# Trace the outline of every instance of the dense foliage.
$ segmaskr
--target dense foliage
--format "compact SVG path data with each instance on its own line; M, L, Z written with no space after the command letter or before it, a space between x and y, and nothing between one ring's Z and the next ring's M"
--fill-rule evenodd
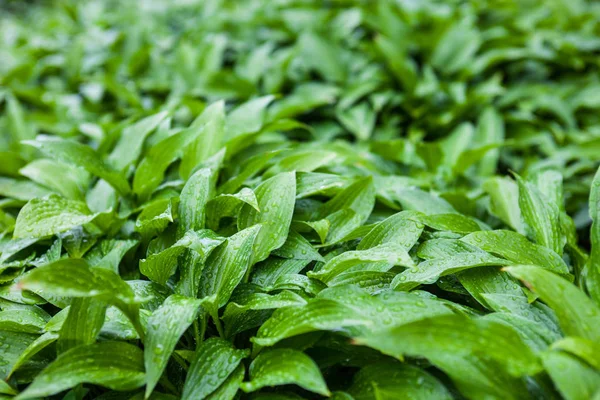
M43 2L4 2L0 16L0 398L94 399L287 400L330 397L336 400L431 399L600 399L600 116L600 3L581 0L370 0L193 0L163 1L58 0Z

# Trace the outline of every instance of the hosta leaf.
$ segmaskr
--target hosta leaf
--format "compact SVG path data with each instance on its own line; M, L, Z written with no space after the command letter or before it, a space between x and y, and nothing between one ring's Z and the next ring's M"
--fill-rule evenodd
M235 194L222 194L210 200L206 205L207 213L207 227L214 229L218 229L221 218L229 216L230 217L235 216L240 210L244 204L247 204L259 213L260 210L255 192L248 188L244 188Z
M34 141L28 140L23 143L35 147L49 157L54 159L59 162L70 164L74 166L83 168L92 174L106 181L116 190L123 195L128 195L130 191L130 187L126 179L117 171L107 166L100 156L91 147L72 141L57 139L45 136L39 137Z
M491 213L499 218L505 223L521 234L525 234L521 215L521 211L518 204L519 200L519 191L518 186L512 179L501 177L494 177L488 179L483 185L483 189L489 194L490 198L489 209Z
M135 123L124 128L122 133L115 147L107 159L110 165L117 170L122 170L132 163L136 162L141 153L144 141L151 132L156 129L159 125L167 116L168 112L163 111L140 120Z
M97 298L109 304L113 304L122 310L130 319L139 333L143 335L139 320L139 308L138 301L130 287L117 275L112 271L98 268L90 269L87 263L80 259L66 259L35 269L18 283L18 287L38 293L42 296L46 295L66 297Z
M320 255L304 237L292 229L291 229L285 242L281 247L273 251L272 253L280 257L295 259L304 259L309 260L324 261L323 257Z
M600 340L600 310L595 303L576 287L568 281L551 272L535 266L518 266L505 268L507 272L523 281L529 287L555 312L564 333L570 336L579 336L595 341Z
M58 353L62 353L70 349L81 345L85 345L94 343L104 323L107 304L95 298L87 297L89 298L77 298L73 299L69 308L67 317L60 330L57 346Z
M592 298L600 305L600 167L594 177L590 191L589 208L590 217L592 220L592 224L590 233L591 245L591 252L587 269L588 277L586 284Z
M82 383L90 383L100 385L115 390L127 391L135 389L144 385L145 379L143 364L143 352L136 346L121 342L102 342L93 344L76 347L62 354L38 375L25 391L18 395L17 399L32 399L52 395L73 387Z
M373 183L373 179L369 177L358 181L349 186L319 208L317 218L318 219L324 218L338 211L345 209L349 209L355 212L360 218L361 222L365 222L372 210L374 205L375 195L375 189Z
M0 343L2 343L3 350L0 354L0 378L5 379L18 363L22 355L31 344L36 340L37 336L36 334L0 330Z
M271 349L263 352L257 356L250 366L249 371L250 381L241 384L241 388L246 392L252 392L260 389L264 387L291 384L297 385L305 389L328 397L330 393L317 365L313 360L303 353L292 349Z
M167 365L167 363L179 339L195 319L200 305L200 300L192 299L177 295L172 295L166 299L164 303L157 309L152 314L148 320L146 335L144 355L144 363L147 376L146 379L146 398L150 395Z
M400 212L386 219L375 226L361 241L357 247L357 250L362 250L374 247L388 242L396 243L404 247L407 251L411 249L418 240L423 230L423 225L409 218L413 215L411 212Z
M566 352L567 352L577 357L596 369L596 370L600 370L600 343L579 337L567 337L553 343L552 348Z
M261 326L256 335L252 340L256 344L262 346L271 346L283 339L297 335L318 330L339 330L345 327L357 326L370 324L370 321L365 320L362 316L355 316L351 309L334 301L328 300L321 300L319 301L309 302L306 306L287 307L279 309L274 313L272 317Z
M428 284L435 283L441 276L462 271L468 269L478 267L507 265L511 264L508 261L491 255L486 253L478 253L464 253L452 256L442 259L434 259L428 260L406 270L395 277L391 284L394 289L399 290L409 290L421 284Z
M285 172L277 175L265 181L254 190L258 201L258 211L249 205L243 205L238 217L238 228L244 229L257 224L263 225L255 241L253 262L265 260L270 252L282 246L286 240L293 213L296 194L296 180L294 172Z
M523 236L514 232L502 230L494 231L481 231L470 234L460 240L475 246L483 250L507 259L513 263L538 265L549 270L565 275L569 273L568 268L560 256L556 253L542 246L537 245L530 242Z
M180 232L184 233L190 230L196 230L204 228L206 210L205 210L206 204L214 191L212 187L213 173L209 168L199 170L190 177L183 188L181 193L179 207L179 215L180 221L179 228Z
M11 198L16 200L27 201L40 197L48 196L54 193L53 191L37 184L33 182L0 177L0 195L4 197Z
M161 252L149 255L148 258L140 260L140 272L156 282L164 285L177 268L178 258L187 248L197 253L204 260L212 250L222 243L225 239L216 235L215 233L209 230L192 231L190 230L179 240L171 246Z
M426 357L435 365L439 362L445 366L449 358L480 354L499 363L511 374L517 376L532 374L540 369L538 362L531 349L525 345L516 333L510 328L495 322L483 320L472 320L460 315L452 315L420 320L358 338L357 343L367 345L402 360L403 355ZM442 365L438 365L441 369L445 369Z
M239 365L231 374L219 388L209 395L206 399L211 400L230 400L234 399L237 393L244 378L245 373L245 369L243 365Z
M414 263L410 256L403 246L390 243L364 250L350 251L343 253L338 256L331 259L321 268L317 271L308 273L308 276L318 279L326 283L334 277L354 266L362 264L385 262L391 267L397 265L408 267L412 267Z
M152 147L146 154L138 166L135 173L133 183L133 192L142 200L147 200L155 189L159 186L163 179L165 172L169 165L181 156L182 150L200 135L202 129L192 125L192 126L164 139Z
M14 236L16 238L32 238L50 236L90 222L94 219L96 215L90 212L85 203L74 200L69 200L55 195L51 195L41 199L34 199L28 202L20 211L16 222Z
M414 399L451 399L452 397L446 388L433 376L421 369L411 366L387 361L379 364L371 364L361 369L355 376L351 387L347 392L356 400L381 400L392 399L400 397Z
M184 151L180 167L180 173L183 178L188 178L196 166L207 159L214 154L220 149L224 131L225 116L224 111L224 104L221 100L207 107L203 112L192 124L193 127L201 128L201 132L197 138L188 145Z
M239 379L239 375L238 366L242 360L248 356L249 351L235 349L230 342L217 338L211 338L201 344L195 353L183 388L182 399L196 399L200 400L209 397L222 385L227 385L228 376L236 376L235 380ZM216 399L220 397L211 397Z
M566 353L556 352L547 352L542 358L544 366L552 379L555 385L564 398L568 400L578 400L591 399L600 389L600 372L581 362Z
M30 343L28 347L23 350L18 357L13 363L12 368L8 374L10 376L23 365L32 357L39 352L56 341L59 336L57 333L51 332L47 332L40 336Z
M252 247L256 240L262 227L259 225L255 225L247 229L243 230L232 236L211 253L202 274L199 297L204 299L204 303L213 315L216 315L216 310L226 304L235 288L248 272L250 267L253 253Z
M563 244L560 236L559 217L559 212L558 205L552 201L547 201L537 188L530 183L517 176L517 181L519 189L519 205L523 219L530 232L530 234L537 243L546 247L552 250L558 254L562 254L562 248Z

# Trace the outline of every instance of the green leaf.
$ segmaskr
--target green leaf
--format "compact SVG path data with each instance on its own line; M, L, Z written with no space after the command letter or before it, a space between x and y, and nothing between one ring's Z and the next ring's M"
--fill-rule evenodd
M187 249L193 250L204 260L210 252L225 240L209 230L201 230L199 231L189 231L179 240L171 246L161 252L149 255L146 259L141 259L139 264L140 272L155 282L164 285L177 268L179 256Z
M11 198L16 200L27 201L40 197L48 196L54 193L53 191L48 189L33 182L26 181L9 178L0 177L0 194L4 197Z
M0 354L0 377L5 380L15 367L26 350L36 339L38 335L28 333L0 330L0 344L2 342L3 350Z
M32 399L52 395L73 387L82 383L88 383L100 385L114 390L127 391L135 389L144 385L145 381L143 362L143 352L136 346L121 342L102 342L93 344L78 346L62 354L39 374L27 388L15 398L20 399Z
M170 164L181 157L182 151L201 134L202 128L193 125L164 139L151 148L139 164L135 172L133 183L133 192L137 195L140 200L144 201L148 199L152 193L160 184L163 181L165 172Z
M586 281L587 287L591 297L596 301L596 304L600 305L600 167L596 173L593 180L590 191L589 204L589 213L592 220L592 225L590 230L591 248L590 258L588 262L587 271L588 276Z
M225 381L219 388L209 395L206 399L211 400L230 400L234 399L237 393L244 378L245 373L245 369L243 365L239 365L229 377Z
M320 261L324 261L323 257L312 246L304 237L292 229L291 229L285 242L281 247L271 253L280 257L295 259L302 259Z
M66 199L56 195L51 195L41 199L34 199L28 202L20 211L16 222L14 236L16 238L36 238L48 236L67 231L75 227L91 222L97 216L90 212L85 203L78 201Z
M337 256L331 259L326 263L317 271L310 271L306 274L310 277L316 278L326 283L330 281L335 276L346 271L351 268L359 265L364 269L368 269L370 263L386 263L389 269L393 266L398 266L412 267L414 263L407 251L403 246L389 242L366 250L348 251Z
M191 174L195 167L216 153L221 147L225 124L224 101L218 101L208 106L196 120L192 123L192 127L197 127L202 129L198 137L187 146L183 154L179 171L182 178L188 178Z
M390 285L396 290L410 290L420 284L430 284L434 283L442 276L466 270L471 268L491 266L511 265L509 261L481 252L474 253L463 253L441 259L433 259L425 261L411 268L407 269L395 277Z
M453 398L446 388L433 376L421 369L413 366L387 361L379 363L368 365L360 370L355 376L352 385L347 391L355 399L371 399L382 400L400 398L413 399L417 400L436 399L451 399Z
M597 370L600 370L600 344L591 340L578 337L567 337L552 343L552 349L560 350L571 354L586 362L588 364Z
M139 334L143 337L143 333L139 321L139 304L132 290L120 277L110 270L98 268L90 269L87 263L81 259L64 259L33 270L18 283L17 287L35 292L44 296L48 295L66 297L97 298L109 304L115 305L127 315L134 325Z
M85 298L77 298L73 299L69 308L67 316L60 330L57 347L58 353L63 353L68 350L77 346L95 343L97 337L105 321L106 303L92 297Z
M553 273L536 266L518 266L504 268L507 272L523 281L529 287L550 307L554 310L564 333L569 336L580 336L595 341L600 340L600 310L597 305L573 284Z
M304 306L287 307L278 309L260 328L252 341L259 346L271 346L286 338L318 330L340 330L346 327L366 325L371 323L359 315L355 316L351 309L334 301L328 300L319 300L321 301L310 302Z
M244 204L247 204L260 213L260 210L255 192L248 188L242 188L237 194L222 194L210 200L206 206L207 222L207 226L212 229L218 229L220 221L223 217L232 217L237 215Z
M167 365L167 363L179 339L195 319L200 305L201 301L177 295L173 295L168 297L162 305L152 313L148 320L147 326L144 356L144 363L147 376L145 396L148 398L154 389Z
M207 202L214 193L213 173L208 167L197 171L189 178L182 190L180 197L179 209L178 210L180 222L178 228L180 232L184 233L190 230L198 230L204 228Z
M164 111L144 118L131 125L124 128L115 147L107 159L109 164L118 171L121 171L131 164L137 162L142 150L143 144L148 135L157 128L162 121L168 116L168 112Z
M355 342L374 348L401 360L404 355L424 357L446 372L446 367L450 359L479 354L496 362L512 375L519 376L535 374L541 369L532 350L524 344L515 331L508 327L493 321L470 319L460 315L450 315L425 319L402 325L358 338Z
M10 376L35 355L42 350L53 343L58 339L59 335L53 332L47 332L37 338L32 342L24 349L22 351L18 357L14 362L11 369L7 375Z
M293 384L297 385L305 389L324 396L329 396L330 393L316 363L309 357L303 353L292 349L273 349L262 352L251 364L249 370L250 381L242 383L241 388L246 392L252 392L265 387Z
M555 202L547 200L537 188L530 183L517 176L517 181L519 189L519 205L523 219L528 229L529 234L538 244L546 247L561 255L564 244L560 235L559 218L559 211L558 206Z
M500 230L494 231L481 231L472 233L460 239L468 244L475 246L483 250L507 259L513 263L538 265L542 267L565 276L569 276L569 270L562 258L556 253L545 247L531 243L523 236L515 232Z
M221 399L215 395L221 385L228 385L228 377L233 376L238 383L244 377L239 378L240 373L238 367L241 361L249 355L249 351L235 349L230 342L217 338L210 338L201 344L198 348L195 353L188 372L183 389L182 399L186 400L193 399L201 400L207 398Z
M257 239L262 225L255 225L247 229L245 229L230 237L222 244L212 252L207 261L202 273L199 296L214 317L216 315L216 311L227 303L234 289L248 273L253 255L252 247Z
M579 361L571 356L564 353L551 351L544 354L542 358L544 366L548 372L558 390L566 400L579 400L590 399L600 391L600 372Z
M43 136L37 138L35 141L29 140L22 142L40 150L41 152L57 161L73 165L84 169L107 182L122 195L126 196L130 193L130 188L126 179L117 171L107 166L98 153L88 146L72 141Z
M258 201L258 211L249 205L244 205L238 215L238 229L244 229L260 223L262 226L255 242L253 260L254 262L261 261L267 258L270 252L282 246L286 240L291 222L294 209L296 192L296 180L294 172L286 172L277 175L265 181L254 190Z
M413 215L411 212L404 211L391 216L376 225L361 241L357 247L357 250L362 250L372 248L379 245L392 242L403 247L408 251L416 244L423 230L423 225L409 218Z
M505 223L521 234L525 234L525 229L522 222L521 211L519 207L519 192L518 185L511 179L503 177L493 177L485 181L483 188L490 197L489 211L494 215L501 219Z

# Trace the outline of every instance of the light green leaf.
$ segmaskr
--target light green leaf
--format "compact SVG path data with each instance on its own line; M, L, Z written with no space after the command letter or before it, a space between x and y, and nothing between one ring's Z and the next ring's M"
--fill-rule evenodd
M121 171L131 164L137 161L141 153L143 144L147 136L158 127L161 122L168 116L168 112L164 111L144 118L131 125L124 128L115 147L107 159L109 164L118 171Z
M248 350L241 350L235 349L231 343L219 338L210 338L201 344L196 351L192 360L183 389L182 400L201 400L206 398L215 393L221 385L226 384L228 377L233 376L239 377L238 366L244 357L245 359L249 354ZM221 398L217 397L211 397L216 400Z
M591 251L587 269L587 275L586 285L591 297L595 300L596 304L600 305L600 167L595 174L590 190L589 205L589 213L592 220L592 225L590 229Z
M337 256L331 259L317 271L310 271L306 274L310 277L316 278L326 283L336 276L355 266L360 265L367 270L370 263L386 263L389 265L388 269L394 266L412 267L414 263L404 246L388 242L378 246L364 250L348 251Z
M79 201L66 199L56 195L51 195L41 199L34 199L28 202L20 211L16 222L14 236L16 238L35 238L48 236L67 231L75 227L91 222L97 216L90 212L85 203Z
M371 324L361 316L355 316L351 308L348 307L331 300L322 300L311 302L304 306L287 307L278 309L260 328L252 341L259 346L271 346L286 338L302 334L319 330L341 330L347 327L366 325Z
M498 230L494 231L481 231L472 233L460 239L469 244L518 264L530 264L537 265L565 276L569 276L569 269L561 257L550 249L530 242L523 236L515 232L503 230Z
M169 165L179 158L185 148L201 134L202 129L193 125L164 139L152 147L146 154L136 169L133 182L133 192L137 195L140 200L144 201L148 199L152 193L160 184L163 181L165 172Z
M395 290L410 290L421 284L430 284L434 283L442 276L458 272L477 267L511 265L509 261L493 256L487 253L478 252L476 253L464 253L440 259L433 259L425 261L411 268L407 269L395 277L391 285Z
M185 179L189 177L196 166L216 153L221 148L222 140L224 133L225 120L224 101L217 101L207 107L197 119L192 123L192 127L196 127L201 128L201 132L198 137L187 146L183 154L179 171L181 176Z
M177 295L172 295L166 299L164 303L152 313L148 320L147 327L144 354L144 363L147 376L145 396L148 398L156 386L179 339L196 318L201 301Z
M395 243L403 247L408 251L416 244L423 230L423 225L411 219L413 213L404 211L391 216L377 224L361 241L357 247L357 250L362 250L372 248L379 245L387 243Z
M303 353L292 349L272 349L263 352L257 356L250 366L249 371L250 381L242 383L241 388L246 392L252 392L267 387L291 384L295 384L305 389L328 397L330 393L317 365L312 359Z
M84 169L96 176L103 179L107 182L121 194L127 196L130 191L130 187L126 179L117 171L107 166L97 152L90 147L73 141L58 139L46 136L42 136L33 141L29 140L22 142L38 149L43 153L59 162L70 164Z
M587 339L579 337L567 337L552 343L552 349L564 351L573 355L584 361L594 368L600 371L600 343Z
M561 237L561 232L559 224L559 209L556 203L547 199L535 186L528 182L517 176L517 181L519 189L519 205L523 219L528 230L528 236L532 237L538 244L546 247L561 255L564 244Z
M208 168L204 168L199 170L189 177L181 192L178 212L179 214L179 223L178 230L182 234L191 230L198 230L204 228L206 211L206 205L208 201L214 193L213 177L214 173Z
M542 268L534 266L518 266L504 268L507 272L523 281L529 287L555 312L564 333L569 336L580 336L595 341L600 340L600 310L597 305L573 284L553 273Z
M47 332L42 335L29 344L29 346L22 351L14 362L11 369L7 375L10 376L36 354L57 340L59 336L57 333L51 332Z
M18 399L31 399L53 395L82 383L88 383L100 385L114 390L127 391L135 389L144 385L145 381L143 362L143 351L136 346L122 342L102 342L76 347L62 354L39 374L27 388L15 398Z
M551 351L543 355L542 360L545 368L559 391L566 400L585 400L593 398L594 395L600 391L600 372L581 362L569 355L564 353Z
M262 226L254 244L253 262L261 261L267 258L271 251L280 247L285 243L291 222L294 209L296 193L296 180L294 172L286 172L277 175L265 181L254 190L258 201L258 211L249 205L243 205L238 217L238 229L244 229L260 223Z

